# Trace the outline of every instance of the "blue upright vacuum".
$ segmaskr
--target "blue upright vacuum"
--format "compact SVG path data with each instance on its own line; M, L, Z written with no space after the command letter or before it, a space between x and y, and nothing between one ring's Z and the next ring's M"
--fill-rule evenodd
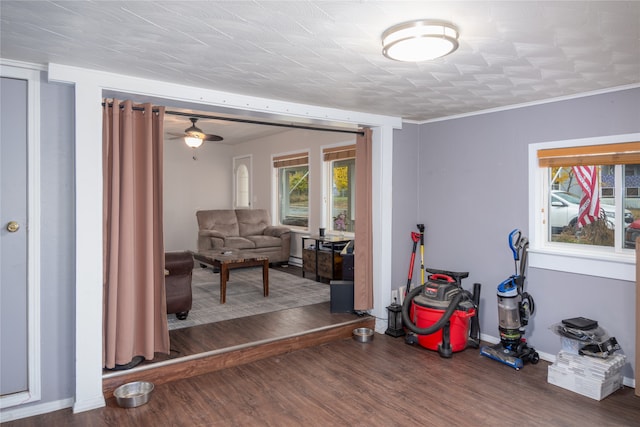
M491 358L512 367L517 370L523 367L525 361L535 364L539 362L539 355L533 348L529 347L524 337L525 329L530 317L534 312L534 300L524 289L528 243L528 239L522 235L521 230L515 229L509 235L509 246L513 254L515 266L515 273L499 285L497 290L500 342L492 346L482 346L481 355Z

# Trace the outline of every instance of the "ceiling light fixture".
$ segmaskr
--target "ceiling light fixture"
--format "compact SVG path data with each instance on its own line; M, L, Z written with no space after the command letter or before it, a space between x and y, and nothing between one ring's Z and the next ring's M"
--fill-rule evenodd
M201 146L203 142L206 135L202 131L201 129L196 126L197 118L192 117L190 120L192 124L189 128L185 129L185 135L184 140L187 145L192 148L197 148Z
M395 25L386 30L382 35L383 55L393 60L409 62L416 62L435 59L450 54L458 48L458 38L459 34L457 28L451 24L446 22L433 20L416 20Z
M192 148L197 148L201 146L203 142L203 139L195 136L185 136L184 139L186 145Z

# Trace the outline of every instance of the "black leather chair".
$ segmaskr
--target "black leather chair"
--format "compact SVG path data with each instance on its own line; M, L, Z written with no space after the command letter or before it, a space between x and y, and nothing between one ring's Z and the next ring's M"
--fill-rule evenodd
M165 284L166 296L167 314L175 313L178 319L183 320L187 318L188 314L192 307L192 273L194 265L193 257L190 252L169 252L165 253Z

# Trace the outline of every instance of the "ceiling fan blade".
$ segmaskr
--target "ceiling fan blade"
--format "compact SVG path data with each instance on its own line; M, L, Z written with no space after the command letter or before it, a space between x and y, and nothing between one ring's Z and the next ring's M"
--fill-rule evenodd
M208 134L203 133L201 129L196 126L197 118L189 118L192 124L189 128L185 129L185 132L178 134L179 133L166 132L173 137L167 139L179 139L191 136L203 139L203 141L222 141L224 138L218 135Z
M181 134L169 132L166 133L169 135L171 135L171 137L167 139L173 140L177 139L184 138L185 135L181 133Z

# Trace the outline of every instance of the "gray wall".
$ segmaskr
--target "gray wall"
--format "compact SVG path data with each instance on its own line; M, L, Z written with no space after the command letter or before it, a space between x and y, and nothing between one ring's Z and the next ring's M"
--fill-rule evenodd
M35 404L69 398L74 395L75 377L75 262L74 141L74 87L47 83L43 78L41 84L41 216L41 316L41 353L42 401Z
M418 189L422 186L418 181L418 174L421 166L419 155L421 125L404 123L402 130L394 130L393 141L393 190L392 261L393 265L392 276L393 280L392 289L396 289L407 284L410 256L413 246L410 232L417 232L417 224L426 222L420 212L420 200ZM420 261L419 248L418 246L416 257L412 282L412 286L420 284L420 276L419 271ZM425 231L425 247L430 243L428 239L431 232L430 228Z
M415 187L413 180L418 182L418 213L401 235L397 235L394 224L394 247L409 247L408 232L418 222L426 223L425 265L439 268L471 272L463 284L468 290L475 281L483 284L480 317L482 333L498 337L496 286L514 272L513 259L507 243L509 232L516 227L528 234L528 143L640 132L640 88L498 112L420 125L418 147L409 142L415 135L414 126L407 127L410 138L405 138L403 129L394 145L394 219L408 221L406 210ZM528 268L527 289L536 300L536 313L527 331L529 342L540 351L555 355L561 348L560 339L549 331L548 327L564 318L582 316L598 320L620 343L629 362L622 373L627 377L634 378L632 366L635 355L635 330L634 283L539 269ZM399 284L405 281L410 249L403 249L407 261L394 259L393 274ZM413 156L420 158L414 175L403 173L404 181L400 181L403 165Z

